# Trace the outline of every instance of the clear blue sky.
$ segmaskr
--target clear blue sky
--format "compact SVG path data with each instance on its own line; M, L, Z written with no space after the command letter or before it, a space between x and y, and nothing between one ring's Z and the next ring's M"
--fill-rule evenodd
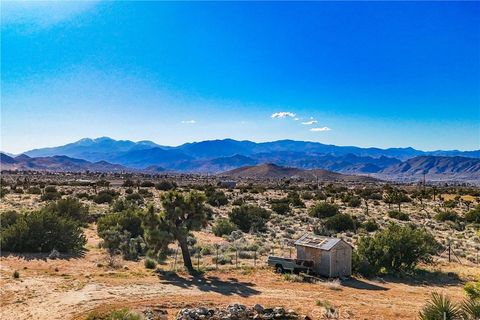
M479 149L480 143L480 2L400 2L232 3L100 2L36 3L2 2L1 49L1 133L2 151L20 152L30 148L59 145L85 137L109 136L117 139L152 140L160 144L175 145L185 142L219 138L247 139L257 141L288 139L308 140L341 145L374 146L382 147L411 146L425 150L442 149Z

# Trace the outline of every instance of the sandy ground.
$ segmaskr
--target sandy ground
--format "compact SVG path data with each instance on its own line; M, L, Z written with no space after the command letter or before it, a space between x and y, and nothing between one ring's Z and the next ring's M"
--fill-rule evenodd
M184 274L167 275L145 269L142 262L119 261L124 266L115 270L104 266L106 255L96 247L98 240L93 230L87 230L88 250L83 256L51 260L39 255L1 256L1 285L0 298L1 304L0 319L81 319L92 310L103 310L126 306L136 309L155 307L167 309L169 318L173 319L180 308L196 306L222 306L237 302L252 305L259 303L266 306L282 306L293 309L302 314L308 314L315 319L320 319L324 309L317 302L328 303L340 311L340 319L414 319L432 291L447 293L457 301L463 298L463 281L480 276L480 268L452 264L440 266L444 272L453 271L460 275L461 280L436 279L435 284L399 280L371 281L356 279L348 280L341 284L337 282L303 283L288 282L280 275L275 274L266 267L250 270L230 268L207 272L201 277L193 278ZM17 269L20 273L20 279L14 279L11 274ZM169 269L169 264L158 267Z

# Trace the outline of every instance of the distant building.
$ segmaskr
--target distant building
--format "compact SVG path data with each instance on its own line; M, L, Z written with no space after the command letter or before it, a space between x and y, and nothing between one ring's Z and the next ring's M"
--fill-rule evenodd
M305 234L295 242L297 253L297 259L313 261L315 272L323 276L330 277L350 276L352 273L352 246L343 240L338 238L334 238L312 235L314 234Z
M220 187L230 189L234 189L236 186L236 181L230 180L222 180L224 181L220 181L219 184Z

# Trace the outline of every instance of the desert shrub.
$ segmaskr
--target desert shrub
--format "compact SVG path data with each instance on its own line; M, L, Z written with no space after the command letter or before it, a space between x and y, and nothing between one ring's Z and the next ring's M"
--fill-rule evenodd
M144 236L143 235L142 221L140 216L140 212L136 211L132 209L130 209L120 212L115 212L109 213L105 215L98 219L97 224L97 231L100 235L104 231L109 229L116 228L122 231L128 231L132 237Z
M440 247L431 234L423 229L416 228L410 225L402 226L397 224L391 223L388 227L378 232L373 236L369 236L361 237L357 245L357 252L360 260L364 260L368 262L376 273L383 271L391 273L402 271L412 271L419 262L428 262L433 254L437 253Z
M301 193L301 198L304 200L311 200L315 198L315 194L311 192L307 191L305 191Z
M289 202L293 207L298 208L305 208L305 204L304 203L301 199L299 194L295 191L292 191L288 193L287 198Z
M89 211L88 207L82 204L78 199L74 198L67 198L65 199L61 199L57 201L46 206L43 210L51 211L51 212L60 216L84 223L89 222Z
M232 205L239 206L243 205L244 203L245 205L245 199L241 197L237 198L232 201Z
M151 192L146 189L142 189L138 190L138 193L141 197L146 198L152 198L154 196L152 192Z
M348 205L349 207L353 207L355 208L360 206L361 204L361 199L358 197L353 196L355 197L350 197L350 199L348 201Z
M239 227L243 232L256 231L262 232L265 231L265 226L266 222L270 219L270 212L263 208L259 207L255 205L242 205L242 206L234 208L229 215L229 220Z
M471 210L465 214L465 221L469 222L470 223L480 223L480 205L478 205L475 209Z
M79 199L89 199L90 197L90 195L86 192L79 192L81 193L77 193L76 196Z
M142 196L138 193L130 193L132 194L128 194L125 198L125 200L132 203L136 205L142 205L144 202L144 200Z
M20 276L20 274L18 270L16 270L12 273L14 274L12 275L14 279L18 279Z
M419 313L419 318L422 320L460 320L462 315L461 309L453 302L447 296L434 292L432 295L430 300Z
M99 192L94 196L93 201L98 204L102 204L106 203L110 204L118 194L114 191L108 190L103 190Z
M207 199L207 203L208 203L213 206L218 207L228 204L228 200L224 192L222 191L214 191L208 192L209 191L205 192Z
M40 210L23 215L17 218L16 222L3 230L0 237L2 250L16 252L49 252L55 249L61 252L76 252L81 250L85 244L86 240L79 223L69 218L60 215L50 210Z
M409 218L408 214L405 213L400 211L394 210L392 210L388 212L388 216L391 218L398 220L404 221L408 221L409 219Z
M155 269L156 267L156 261L152 259L147 257L144 261L144 264L145 268L150 269Z
M351 216L352 215L346 214L342 214L340 213L328 218L325 222L325 226L328 230L332 230L337 232L341 232L349 230L354 230L355 228L355 222Z
M130 188L135 186L135 185L134 181L130 179L127 179L123 182L122 187Z
M290 212L290 207L289 203L286 203L281 202L277 203L272 203L271 206L272 211L280 215L285 215Z
M16 223L17 219L21 216L19 213L14 210L10 210L0 214L0 229L2 230L7 228L11 225L15 223Z
M86 319L87 320L141 320L144 318L139 314L135 313L125 308L123 309L115 310L108 313L103 313L93 312L88 315Z
M327 196L325 193L319 191L315 193L315 195L314 199L321 201L326 201L328 197Z
M145 254L146 245L142 237L140 236L133 238L130 233L126 230L121 230L118 228L108 228L110 229L102 230L99 234L103 241L101 244L103 248L105 248L110 255L112 257L117 254L121 253L124 259L129 260L136 260L141 255Z
M175 182L167 180L163 180L161 181L155 185L156 190L167 191L171 190L176 189L177 185Z
M1 187L0 190L0 198L3 198L5 195L9 193L9 190L6 188Z
M370 219L366 221L362 224L362 226L367 232L371 232L375 231L379 229L379 225L378 224L375 220L371 219Z
M233 223L226 219L218 219L215 224L212 228L213 233L217 236L230 235L232 231L236 230L237 228Z
M27 189L27 193L32 194L41 194L41 189L38 187L31 187Z
M153 182L149 181L143 181L142 183L141 181L140 187L148 188L153 187L156 185Z
M232 259L229 255L223 254L218 256L218 260L216 256L212 257L212 261L213 263L217 263L221 265L230 264L232 263Z
M324 202L320 202L310 208L308 212L310 216L318 218L324 218L331 217L339 213L339 208L335 205Z
M53 193L58 192L55 186L47 186L44 188L44 192L47 193Z
M372 265L365 259L359 256L359 255L356 250L352 254L352 269L353 273L362 275L362 276L366 277L370 277L375 275L376 271Z
M45 191L45 193L41 195L40 199L42 200L40 201L52 201L57 200L61 198L61 194L60 193L55 191L56 192L49 192ZM46 187L45 190L47 189Z
M434 218L439 221L452 221L454 222L459 220L460 218L458 214L456 212L452 211L443 211L436 214Z

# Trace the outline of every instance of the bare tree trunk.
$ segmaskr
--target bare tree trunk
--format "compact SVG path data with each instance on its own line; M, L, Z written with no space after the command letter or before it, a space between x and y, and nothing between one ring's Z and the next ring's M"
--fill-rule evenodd
M194 273L194 269L192 263L188 247L188 244L186 239L178 239L182 253L184 264L190 274Z

